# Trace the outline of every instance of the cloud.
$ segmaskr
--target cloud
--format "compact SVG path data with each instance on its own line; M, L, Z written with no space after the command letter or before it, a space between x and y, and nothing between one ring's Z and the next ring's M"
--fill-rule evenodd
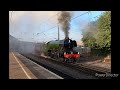
M35 26L39 25L43 25L47 26L45 25L52 27L54 25L55 26L56 25L58 21L57 18L57 13L59 13L59 11L9 11L9 13L10 25L14 26L11 24L15 24L13 25L17 24L20 25L20 21L23 21L21 20L25 18L23 17L27 17L30 22L31 20L31 24L32 26L37 25Z
M11 22L14 22L20 19L20 17L25 16L23 15L27 12L23 11L9 11L9 20L10 18Z
M12 22L14 22L18 20L22 17L28 15L26 16L30 16L37 21L43 22L44 21L51 17L52 20L57 21L56 17L57 19L57 13L60 11L9 11L9 17L11 18L12 16ZM12 14L12 15L11 16L11 14ZM53 17L52 18L52 16L53 16Z
M28 33L32 33L32 34L40 31L37 30L43 30L44 30L44 26L46 29L48 29L56 25L57 23L57 15L58 11L9 11L9 17L10 23L9 21L10 29L10 34L15 34L12 36L16 36L17 34L17 37L22 35L19 33L23 32L22 33L26 32L28 34L24 37L26 37L30 34ZM43 25L43 26L40 26L41 22ZM40 28L42 27L42 29Z
M36 22L40 22L42 24L51 24L49 23L53 24L56 24L57 22L57 15L58 11L34 11L33 10L32 15Z

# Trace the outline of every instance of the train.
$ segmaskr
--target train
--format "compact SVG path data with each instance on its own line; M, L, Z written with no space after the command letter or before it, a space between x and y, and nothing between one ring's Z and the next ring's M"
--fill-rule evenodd
M77 62L77 60L80 56L80 53L78 51L77 52L75 48L77 47L77 42L75 40L69 39L67 36L65 39L61 40L53 40L46 43L45 42L43 49L44 47L43 51L44 49L44 54L52 58L62 58L63 60L63 62Z

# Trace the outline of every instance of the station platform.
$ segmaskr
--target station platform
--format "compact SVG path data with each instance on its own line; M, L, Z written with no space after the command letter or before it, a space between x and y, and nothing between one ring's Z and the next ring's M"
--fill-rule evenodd
M37 79L37 77L24 65L21 61L21 60L16 57L15 53L11 52L9 52L9 79Z
M63 78L52 72L38 64L27 58L20 54L16 52L10 52L9 55L9 79L63 79Z

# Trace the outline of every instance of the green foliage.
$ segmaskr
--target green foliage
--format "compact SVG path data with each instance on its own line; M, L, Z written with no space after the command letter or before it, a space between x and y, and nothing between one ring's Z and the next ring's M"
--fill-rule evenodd
M103 14L98 20L97 23L98 30L96 39L96 43L101 47L99 48L106 47L110 47L111 43L111 12L108 11L104 13Z
M91 24L85 28L86 32L83 33L83 37L82 40L85 46L93 48L100 49L96 51L101 52L104 54L109 53L110 51L109 46L110 48L111 42L111 12L109 11L107 11L105 12L99 17L97 21L89 23Z
M99 56L108 56L106 55L110 54L110 52L109 48L106 47L104 48L99 49L101 48L92 48L91 50L92 54Z
M83 37L82 40L85 46L90 47L95 47L96 45L96 43L95 34L97 30L96 26L96 22L91 22L89 26L86 27L86 32L83 33Z
M95 41L96 41L94 37L89 34L91 33L86 33L85 37L82 38L83 43L84 41L85 46L94 47L95 45Z

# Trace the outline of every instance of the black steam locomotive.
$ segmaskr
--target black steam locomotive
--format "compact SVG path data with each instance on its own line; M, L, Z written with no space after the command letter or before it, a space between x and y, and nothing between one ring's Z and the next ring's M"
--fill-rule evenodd
M63 58L63 61L68 62L76 62L78 57L80 56L79 53L80 52L75 51L75 49L73 48L77 47L77 44L75 40L72 40L67 37L68 38L66 38L63 40L59 40L51 41L45 44L44 51L45 49L45 54L46 54L51 57L54 58Z

